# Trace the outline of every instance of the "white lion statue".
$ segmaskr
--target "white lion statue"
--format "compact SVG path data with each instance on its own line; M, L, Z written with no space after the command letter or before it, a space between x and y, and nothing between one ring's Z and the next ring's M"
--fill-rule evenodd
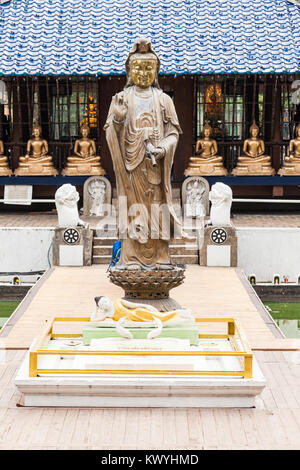
M85 226L84 222L80 220L78 210L77 203L79 199L79 194L76 189L76 187L70 184L65 184L58 188L55 194L55 202L58 215L58 224L60 227L77 226Z
M231 225L230 219L230 215L232 202L232 191L230 187L220 182L218 182L213 185L209 194L209 199L211 202L210 219L210 223L215 226L216 225Z

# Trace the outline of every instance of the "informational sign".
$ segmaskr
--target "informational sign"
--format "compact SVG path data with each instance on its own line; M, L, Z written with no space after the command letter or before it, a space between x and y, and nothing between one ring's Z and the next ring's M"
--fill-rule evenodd
M33 186L29 185L6 185L4 191L4 204L23 205L31 205L32 200L32 196Z

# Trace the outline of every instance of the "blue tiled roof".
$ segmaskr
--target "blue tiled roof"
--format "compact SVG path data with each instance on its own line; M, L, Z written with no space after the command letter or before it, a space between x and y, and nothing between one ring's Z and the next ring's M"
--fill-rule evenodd
M80 0L9 0L0 4L0 74L9 75L89 74L94 75L123 74L125 60L134 40L141 35L149 37L162 62L161 72L166 74L217 73L300 72L300 7L286 0Z

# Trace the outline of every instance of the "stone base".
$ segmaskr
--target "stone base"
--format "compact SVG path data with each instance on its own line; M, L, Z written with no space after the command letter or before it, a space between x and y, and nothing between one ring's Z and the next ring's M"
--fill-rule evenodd
M291 167L287 167L283 166L278 172L278 175L283 176L299 176L300 174L300 164L295 164Z
M151 377L139 374L128 376L123 375L83 376L45 376L30 378L29 373L28 354L15 378L15 385L22 394L20 405L26 406L45 407L142 407L150 408L161 407L230 407L238 408L255 407L257 395L261 393L265 386L266 382L255 358L253 358L253 379L246 379L241 377L203 376L174 376L163 375Z
M214 266L237 267L237 240L236 231L233 226L210 226L204 228L204 240L200 252L200 266Z
M216 167L212 164L206 163L208 164L204 164L199 167L195 168L191 168L189 167L185 170L184 175L187 176L227 176L228 172L226 168L222 167Z
M17 176L55 176L59 175L57 170L54 166L50 167L46 167L40 164L28 164L28 167L19 167L14 171L14 175Z
M53 242L53 266L90 266L92 262L92 253L93 231L87 228L81 227L56 227ZM77 241L71 243L67 243L66 240L70 237ZM70 230L75 231L74 233L69 235L65 232Z
M7 166L8 167L0 167L0 176L12 176L12 174L13 174L11 169Z
M159 338L170 338L185 339L189 340L191 345L197 346L199 342L199 331L197 326L182 326L178 327L164 327L160 333ZM119 334L115 328L106 327L102 327L84 326L83 329L83 343L85 346L89 346L92 339L115 338L120 338ZM153 328L131 327L126 327L132 334L134 339L146 339L148 334L153 330Z
M80 164L82 165L77 165L73 167L68 167L68 166L62 171L62 175L65 176L86 176L91 175L89 176L105 175L105 170L98 164Z
M276 173L275 169L269 166L262 164L251 164L253 165L248 165L237 167L232 170L232 175L237 176L258 176L262 175L269 176L274 176Z
M158 270L158 269L146 271L147 270L118 270L115 268L111 268L108 275L111 282L123 288L125 292L125 298L129 300L133 300L135 299L140 302L144 300L148 303L148 300L159 300L159 309L163 309L162 311L178 308L178 304L173 306L170 302L169 293L170 290L182 284L184 280L185 267L175 266L173 270ZM162 301L166 299L166 303Z

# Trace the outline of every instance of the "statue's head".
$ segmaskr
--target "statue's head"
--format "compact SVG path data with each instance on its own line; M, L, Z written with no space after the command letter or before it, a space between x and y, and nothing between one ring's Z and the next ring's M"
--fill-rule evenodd
M58 188L58 189L55 194L55 199L57 203L68 205L68 207L73 207L77 206L77 203L79 199L79 194L76 189L76 187L70 184L65 184Z
M104 311L107 311L113 308L113 304L112 300L108 297L104 296L98 296L100 297L95 297L95 300L97 307Z
M259 128L256 123L255 120L254 120L250 128L250 133L251 137L252 137L256 138L259 134Z
M88 193L94 198L100 193L102 194L103 192L105 195L106 186L105 182L102 180L95 179L89 182L87 189L88 189Z
M154 86L159 88L158 81L158 73L160 65L160 62L152 47L150 40L146 38L138 38L135 42L131 51L130 52L125 64L127 76L127 82L126 87L136 85L142 88L146 88L150 86Z
M209 138L211 136L212 132L212 128L209 124L207 120L206 122L203 129L203 133L204 137Z
M37 124L35 124L33 128L33 133L34 137L38 138L39 137L40 137L42 129L40 128L42 127Z
M84 138L88 137L89 133L90 133L90 129L88 125L87 124L83 124L80 129L81 134Z
M232 201L232 192L231 188L227 185L221 182L218 182L213 185L209 194L209 199L212 203L212 205L218 205L221 203L231 203Z
M296 128L296 137L299 137L300 139L300 123L299 123Z

